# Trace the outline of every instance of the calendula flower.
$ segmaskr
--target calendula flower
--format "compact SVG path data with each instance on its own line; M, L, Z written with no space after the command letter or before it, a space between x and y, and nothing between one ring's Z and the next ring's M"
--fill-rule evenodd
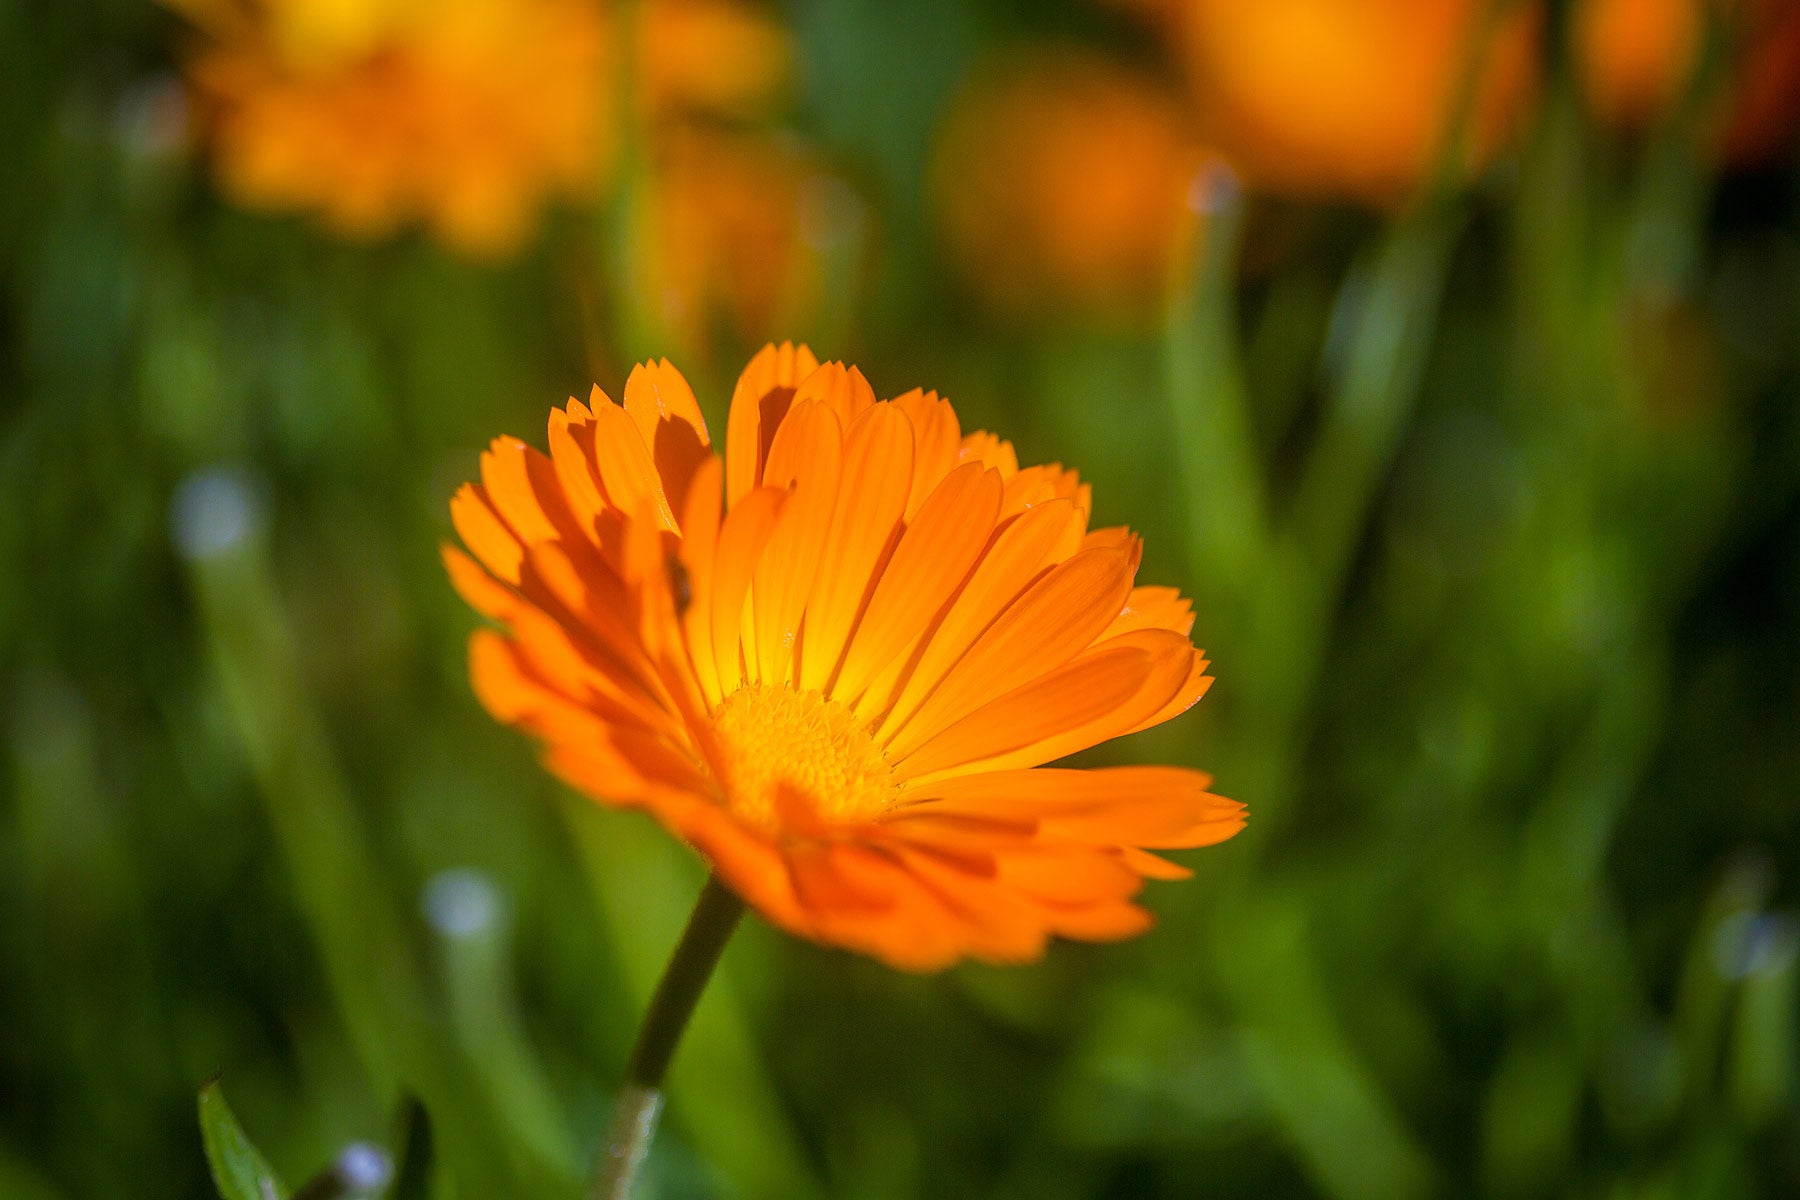
M1600 123L1630 133L1668 117L1686 94L1695 88L1709 28L1718 37L1723 68L1709 94L1699 98L1704 146L1715 159L1729 165L1752 165L1776 157L1791 141L1800 118L1800 4L1790 0L1586 0L1573 12L1576 61L1588 108Z
M1149 851L1217 843L1242 828L1242 806L1209 794L1207 776L1179 767L1053 768L1043 764L1178 715L1207 690L1206 661L1187 638L1193 613L1172 588L1135 585L1140 541L1123 528L1089 528L1090 490L1060 465L1020 468L1011 445L986 432L964 434L948 401L919 390L879 403L860 372L788 344L761 351L738 380L721 457L685 379L666 361L635 368L618 405L600 392L551 412L547 456L510 437L496 440L451 508L467 553L446 547L446 566L463 596L500 627L476 632L470 645L473 688L492 715L539 738L549 767L576 789L606 804L645 810L700 852L727 886L780 928L911 970L937 969L966 957L1011 963L1039 956L1049 936L1114 940L1144 931L1151 918L1132 901L1144 877L1179 878L1186 870Z
M1691 82L1705 33L1705 16L1701 0L1586 0L1573 11L1573 39L1578 78L1590 110L1604 123L1621 128L1639 128L1665 116Z
M313 214L340 234L367 239L419 224L459 250L483 256L504 253L521 243L545 200L587 196L600 181L611 154L611 124L604 119L607 79L602 11L588 0L382 0L331 4L302 0L166 0L189 16L206 38L189 65L220 184L238 202L253 209Z
M1013 313L1034 313L1049 307L1108 313L1152 314L1168 296L1198 227L1191 197L1204 156L1178 101L1156 83L1100 56L1067 52L1021 62L979 77L954 109L937 150L931 189L949 250L970 286L994 308Z
M1503 4L1486 0L1195 0L1155 6L1189 78L1201 132L1253 185L1264 190L1305 195L1345 196L1388 205L1418 187L1437 161L1457 115L1461 89L1470 85L1468 149L1477 164L1491 156L1517 125L1536 78L1541 7L1531 2Z
M826 289L825 252L833 241L855 237L855 214L836 212L857 207L855 196L799 139L761 132L737 133L693 125L668 127L649 153L639 202L633 205L626 257L631 280L629 292L657 332L692 352L703 353L718 328L727 330L737 346L755 345L776 330L805 324L814 314Z
M642 114L651 121L687 113L742 120L760 117L791 88L793 53L789 33L764 7L735 0L642 0L637 10L635 85Z
M1793 0L1733 0L1729 6L1728 35L1734 60L1716 136L1716 147L1721 158L1731 165L1752 165L1769 162L1792 150L1800 115L1800 4Z

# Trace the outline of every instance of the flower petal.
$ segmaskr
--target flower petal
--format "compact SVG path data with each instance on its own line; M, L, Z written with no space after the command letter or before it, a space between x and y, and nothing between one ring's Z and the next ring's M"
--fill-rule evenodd
M1190 676L1194 651L1184 638L1166 631L1139 631L1101 643L1063 667L1022 686L962 718L893 764L897 778L917 788L945 773L1036 766L1117 736L1164 706Z
M951 723L1027 681L1065 663L1093 643L1124 604L1139 558L1133 550L1096 549L1081 551L1034 583L972 644L908 723L895 728L886 746L890 755L898 761Z
M846 438L841 486L807 607L801 646L800 687L823 691L838 667L852 630L871 598L881 565L895 547L913 474L913 430L904 412L889 403L874 404L858 419Z
M910 648L963 585L991 539L1003 488L998 474L977 463L967 463L948 474L911 520L881 575L862 620L857 624L846 659L830 694L843 703L856 703L878 671L903 664Z
M901 688L896 702L877 727L877 738L884 740L905 723L979 635L1044 571L1069 557L1077 547L1086 518L1071 500L1055 500L1028 511L1002 528L942 619L927 635L915 665L899 664L894 668ZM864 700L887 693L886 688L871 687ZM857 706L860 714L868 705Z
M711 624L714 660L721 694L728 695L743 683L746 660L741 647L744 614L754 570L790 496L775 488L759 488L745 495L726 515L719 536L714 572Z
M712 636L712 600L717 552L722 518L722 462L710 453L695 472L681 516L683 533L678 552L677 568L683 576L674 585L675 605L696 677L709 702L716 705L722 698Z
M1192 603L1174 587L1140 586L1133 588L1122 610L1101 637L1110 637L1137 629L1152 628L1167 629L1186 636L1191 630L1194 622Z
M833 411L843 429L849 429L875 402L874 391L859 370L839 362L828 362L822 364L801 381L794 394L792 405L795 410L807 401L818 401Z
M841 476L844 435L834 410L818 400L797 401L778 431L764 470L768 486L792 489L793 494L755 569L752 593L753 613L753 678L765 683L784 683L792 680L800 628L836 505Z
M1134 766L1110 768L1005 770L951 778L924 789L932 797L896 809L889 820L896 822L935 816L976 821L1034 821L1042 838L1158 849L1187 848L1223 840L1243 826L1243 805L1208 792L1212 780L1203 773L1179 767Z
M595 388L591 397L594 423L593 448L595 463L607 497L613 507L632 517L647 509L667 530L680 531L644 437L640 435L638 425L624 410Z
M710 455L710 439L701 410L687 381L667 359L638 365L630 373L624 389L624 408L636 426L644 445L648 448L669 507L677 516L685 510L688 489L695 473Z
M778 427L787 413L797 385L818 368L818 362L806 345L767 345L751 360L739 377L732 398L728 420L725 475L727 504L732 506L761 483L763 464Z
M913 426L915 439L914 471L905 511L906 520L911 521L943 479L958 466L961 437L960 425L951 404L934 393L914 389L891 401L907 415Z

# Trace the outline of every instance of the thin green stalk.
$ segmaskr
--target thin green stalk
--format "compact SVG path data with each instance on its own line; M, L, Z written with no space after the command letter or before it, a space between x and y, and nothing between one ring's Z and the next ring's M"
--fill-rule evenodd
M1426 209L1391 229L1364 268L1346 281L1335 320L1346 322L1347 355L1319 435L1307 459L1293 501L1293 530L1314 564L1320 596L1335 597L1378 490L1398 447L1416 403L1435 329L1445 276L1461 220L1456 213Z
M1208 182L1211 201L1200 251L1188 285L1172 307L1164 343L1166 386L1186 508L1192 573L1220 598L1238 597L1255 566L1264 530L1264 484L1250 428L1248 404L1238 353L1235 275L1243 222L1243 197L1234 181L1222 178Z
M725 947L745 911L742 902L714 876L709 878L651 1001L626 1067L624 1083L615 1106L593 1193L594 1200L627 1200L652 1138L663 1103L662 1082L681 1037Z

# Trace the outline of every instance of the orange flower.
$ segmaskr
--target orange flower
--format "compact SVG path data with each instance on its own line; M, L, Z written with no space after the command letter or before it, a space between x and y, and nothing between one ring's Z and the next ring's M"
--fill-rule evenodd
M1703 0L1587 0L1574 11L1573 42L1578 74L1589 107L1602 122L1620 128L1638 128L1664 116L1680 97L1697 65L1704 32Z
M831 210L856 204L846 185L834 177L797 140L760 134L734 135L711 129L676 125L666 129L651 154L642 200L633 206L633 235L627 244L633 302L642 303L658 334L698 353L709 347L709 334L722 323L741 345L755 345L776 329L799 326L815 312L826 288L824 249L832 239L853 235L853 220L831 218Z
M549 768L593 799L647 811L704 855L723 882L783 929L913 970L937 969L966 956L1009 963L1038 957L1049 935L1111 940L1143 932L1151 918L1131 901L1144 878L1188 874L1147 850L1211 844L1242 828L1241 805L1208 794L1206 776L1181 768L1045 769L1040 764L1176 716L1207 690L1206 662L1189 642L1190 605L1169 588L1133 586L1140 543L1123 528L1088 529L1089 489L1060 466L1019 468L1011 445L987 433L963 434L948 402L918 390L878 403L861 373L786 344L759 352L736 385L723 459L714 452L692 390L667 361L634 369L619 406L599 392L550 413L548 456L501 437L451 504L455 526L474 558L446 546L446 566L464 597L503 628L478 631L471 642L472 685L491 714L540 738Z
M646 0L638 8L636 86L643 115L652 120L689 111L738 119L756 117L785 93L791 83L792 51L788 33L766 10L734 0Z
M1716 93L1705 98L1703 129L1710 152L1725 163L1743 165L1766 161L1778 155L1791 140L1800 117L1800 4L1792 0L1588 0L1574 11L1574 48L1588 104L1597 119L1612 127L1632 132L1667 116L1696 81L1709 18L1721 32L1726 67Z
M1736 68L1730 82L1718 136L1719 153L1729 163L1747 165L1770 161L1791 148L1800 121L1800 3L1795 0L1741 0L1731 6L1736 19L1732 29Z
M1159 308L1180 271L1197 225L1190 197L1203 156L1176 101L1153 83L1098 56L1059 54L994 72L976 82L955 110L939 144L933 174L934 200L950 250L971 286L993 307L1019 314L1056 306L1139 314Z
M324 4L302 0L166 0L189 15L209 38L188 72L206 112L217 172L226 191L248 208L311 213L349 237L377 237L416 222L464 252L486 255L510 251L530 231L537 207L548 197L580 197L593 189L609 160L609 125L603 121L603 28L599 8L585 0L373 0Z
M1307 195L1345 195L1385 204L1402 198L1426 177L1449 132L1465 71L1475 69L1470 148L1478 162L1490 157L1516 125L1535 83L1540 7L1534 3L1514 4L1494 22L1495 5L1487 0L1196 0L1166 7L1171 34L1190 75L1203 134L1258 188Z

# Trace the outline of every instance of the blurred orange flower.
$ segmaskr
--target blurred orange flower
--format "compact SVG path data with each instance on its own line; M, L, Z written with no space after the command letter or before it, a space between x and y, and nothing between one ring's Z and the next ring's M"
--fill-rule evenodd
M602 177L612 153L611 123L605 120L604 26L600 9L586 0L338 0L170 0L206 34L206 43L190 65L190 77L202 101L217 173L226 192L251 209L313 213L345 236L376 237L413 223L423 225L452 246L480 256L504 253L524 239L544 199L587 195Z
M1584 94L1596 119L1616 129L1636 131L1668 116L1696 80L1710 21L1723 40L1725 65L1716 93L1706 98L1704 130L1717 157L1730 164L1752 164L1776 156L1791 140L1800 121L1800 4L1792 0L1586 0L1574 13L1574 44Z
M689 111L744 120L761 114L787 91L792 81L792 49L788 33L766 10L735 0L643 0L637 10L636 88L643 115L652 120Z
M1793 148L1796 129L1800 127L1800 0L1738 0L1733 4L1728 33L1734 52L1734 67L1728 85L1717 135L1719 151L1726 162L1743 165L1766 162Z
M1305 195L1342 195L1386 205L1404 197L1425 179L1449 135L1465 79L1471 80L1469 149L1476 164L1490 158L1516 128L1536 86L1541 6L1486 0L1192 0L1156 6L1191 83L1200 131L1258 189Z
M816 308L825 289L825 242L850 231L830 227L832 202L850 203L848 189L796 139L764 134L735 134L691 125L666 129L652 150L643 199L634 206L629 247L632 296L646 306L660 334L697 351L712 344L710 336L721 324L739 345L757 343L776 329L800 325Z
M933 200L950 252L973 288L994 307L1017 314L1064 306L1100 313L1153 311L1167 297L1196 232L1196 215L1190 200L1204 156L1176 99L1144 77L1101 57L1070 51L998 68L977 79L956 106L939 142L932 173Z
M1574 10L1572 40L1579 77L1588 106L1600 121L1619 128L1639 128L1667 114L1688 86L1697 65L1706 27L1701 0L1586 0Z
M1181 768L1045 769L1040 764L1175 716L1207 690L1206 662L1190 643L1191 607L1171 589L1134 586L1140 543L1123 528L1089 530L1090 490L1060 466L1019 468L1011 445L983 432L964 435L948 402L919 390L879 403L861 373L786 344L761 351L738 380L721 459L685 379L666 361L633 370L620 407L598 391L551 413L548 456L503 437L482 458L482 479L457 492L451 516L472 557L446 546L446 566L463 597L502 627L476 632L471 643L472 684L491 714L540 738L549 767L578 790L611 805L644 809L698 850L728 886L783 929L912 970L938 969L966 956L1009 963L1038 957L1050 935L1109 940L1143 932L1151 918L1131 901L1144 879L1188 874L1149 850L1214 844L1242 828L1242 806L1209 794L1207 777Z

